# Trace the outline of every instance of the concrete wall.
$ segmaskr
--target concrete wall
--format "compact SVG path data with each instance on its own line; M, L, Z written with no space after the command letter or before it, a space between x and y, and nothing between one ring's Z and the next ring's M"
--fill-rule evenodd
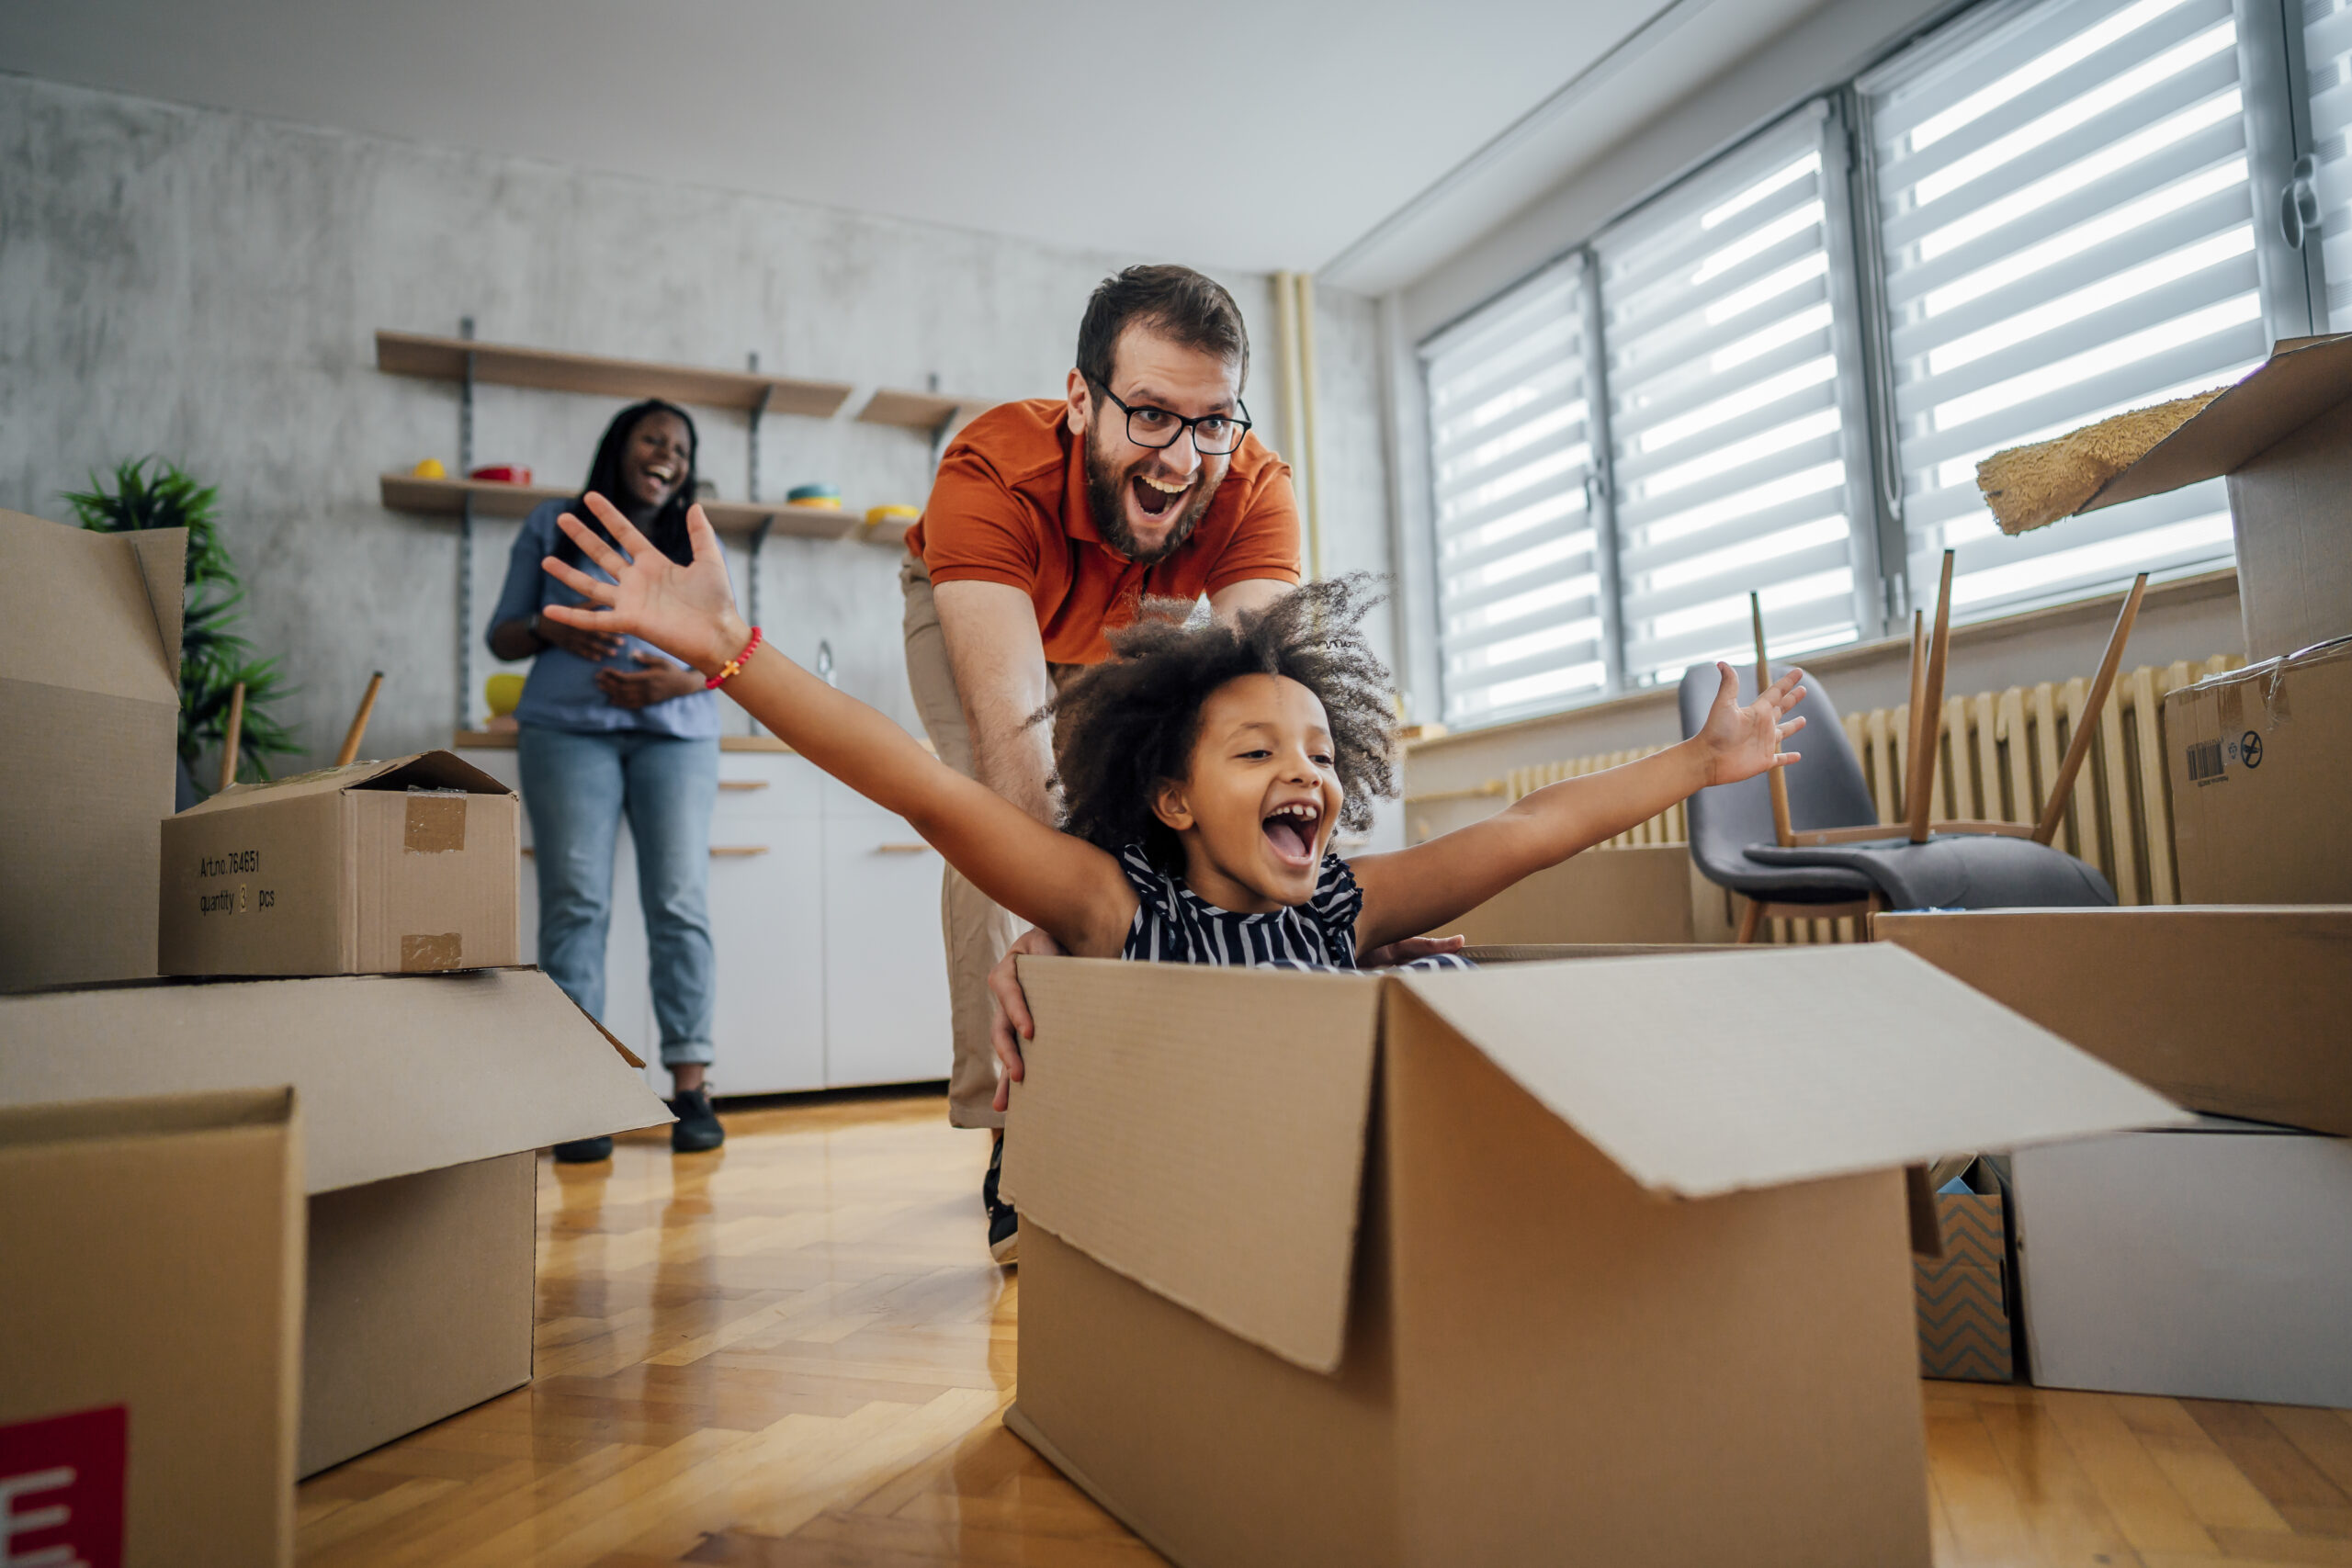
M757 351L764 369L857 384L842 414L829 421L773 415L762 434L763 495L819 478L838 484L851 507L924 500L932 464L925 436L850 419L876 385L1009 397L1059 393L1086 294L1108 272L1135 260L698 187L689 168L669 186L346 134L0 75L0 506L64 519L60 493L121 457L162 452L220 486L224 536L251 589L244 632L302 687L292 712L313 763L332 754L370 670L389 675L366 750L380 756L446 743L458 710L458 523L384 511L376 477L429 456L457 464L458 389L377 372L371 333L380 327L453 335L469 314L481 340L731 368ZM764 553L763 620L778 646L804 662L829 640L841 685L918 730L900 661L898 552L869 545L775 539ZM1317 310L1327 565L1386 570L1389 527L1372 305L1326 291ZM546 483L578 484L617 400L484 387L476 398L475 460L527 463ZM1270 286L1262 276L1227 276L1252 325L1260 426L1281 446ZM742 414L696 409L703 469L729 499L745 496L748 424ZM514 524L488 522L477 547L477 642L502 577Z

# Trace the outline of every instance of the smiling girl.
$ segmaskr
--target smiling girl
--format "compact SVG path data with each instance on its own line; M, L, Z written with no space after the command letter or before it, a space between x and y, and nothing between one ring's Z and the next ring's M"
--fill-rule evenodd
M587 603L546 612L571 626L638 635L707 673L769 729L850 787L899 815L978 887L1075 954L1221 964L1299 962L1352 968L1356 953L1436 929L1525 876L1617 834L1705 785L1733 782L1797 759L1779 744L1805 722L1781 717L1803 695L1793 670L1743 708L1730 667L1703 730L1691 739L1626 766L1548 785L1487 820L1409 849L1345 861L1329 852L1335 831L1369 823L1369 796L1394 791L1385 671L1360 637L1360 581L1310 584L1232 625L1146 618L1114 637L1115 658L1083 673L1057 698L1055 751L1066 821L1056 830L933 758L888 717L802 671L765 644L737 613L717 541L697 507L687 515L692 558L682 565L650 546L610 503L593 494L585 500L619 550L567 515L560 525L602 571L593 576L550 555L545 568Z

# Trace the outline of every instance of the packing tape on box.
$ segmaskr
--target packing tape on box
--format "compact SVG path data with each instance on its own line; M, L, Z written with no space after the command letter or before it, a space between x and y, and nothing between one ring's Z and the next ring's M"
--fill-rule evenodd
M401 937L401 973L432 973L462 967L462 934L455 931L443 933L410 933Z
M436 853L462 852L466 843L467 796L461 792L412 792L406 803L402 852L413 853Z

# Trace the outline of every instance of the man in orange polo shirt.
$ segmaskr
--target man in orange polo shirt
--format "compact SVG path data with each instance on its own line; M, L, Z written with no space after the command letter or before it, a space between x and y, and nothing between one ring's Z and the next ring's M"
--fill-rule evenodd
M1027 721L1052 694L1052 668L1098 663L1110 654L1104 633L1133 621L1141 596L1207 601L1221 617L1272 603L1300 580L1300 526L1288 467L1251 434L1241 399L1249 361L1244 321L1227 291L1181 265L1133 266L1102 284L1088 303L1065 398L1003 404L973 421L948 447L901 573L909 680L938 756L1049 824L1057 818L1046 782L1052 772L1049 728ZM950 869L942 898L955 1032L949 1112L956 1126L1000 1128L987 975L1015 938L1012 919ZM996 1196L996 1158L982 1190L989 1207L991 1250L1001 1262L1014 1261L1017 1218Z

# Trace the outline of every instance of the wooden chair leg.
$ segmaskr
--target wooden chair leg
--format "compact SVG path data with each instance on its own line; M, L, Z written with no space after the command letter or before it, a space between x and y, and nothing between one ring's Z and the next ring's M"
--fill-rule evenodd
M337 756L335 766L347 766L356 760L376 700L384 679L383 671L379 671L373 674Z
M1764 901L1750 897L1743 913L1736 938L1736 943L1746 945L1755 942L1763 918Z
M226 792L235 782L242 739L242 728L246 692L245 682L238 682L233 685L222 747L218 790Z
M1924 611L1915 606L1908 682L1909 721L1905 740L1904 768L1899 800L1904 820L1907 823L1915 779L1921 763L1918 736L1925 689L1927 649Z
M2051 787L2032 837L2037 843L2051 844L2064 817L2072 789L2087 756L2148 581L2148 573L2139 573L2120 612L2083 711L2078 715L2066 755ZM2141 723L2147 726L2150 716L2143 715Z
M1914 843L1926 842L1930 835L1933 772L1939 765L1941 731L1941 707L1947 666L1954 553L1948 549L1943 555L1936 617L1924 682L1913 712L1913 729L1917 767L1910 772L1908 810L1909 837Z
M1793 846L1794 839L1785 773L1781 767L1768 769L1770 796L1777 844L1784 848ZM1759 695L1768 688L1772 678L1770 670L1758 592L1751 592L1750 596L1756 659L1756 688Z

